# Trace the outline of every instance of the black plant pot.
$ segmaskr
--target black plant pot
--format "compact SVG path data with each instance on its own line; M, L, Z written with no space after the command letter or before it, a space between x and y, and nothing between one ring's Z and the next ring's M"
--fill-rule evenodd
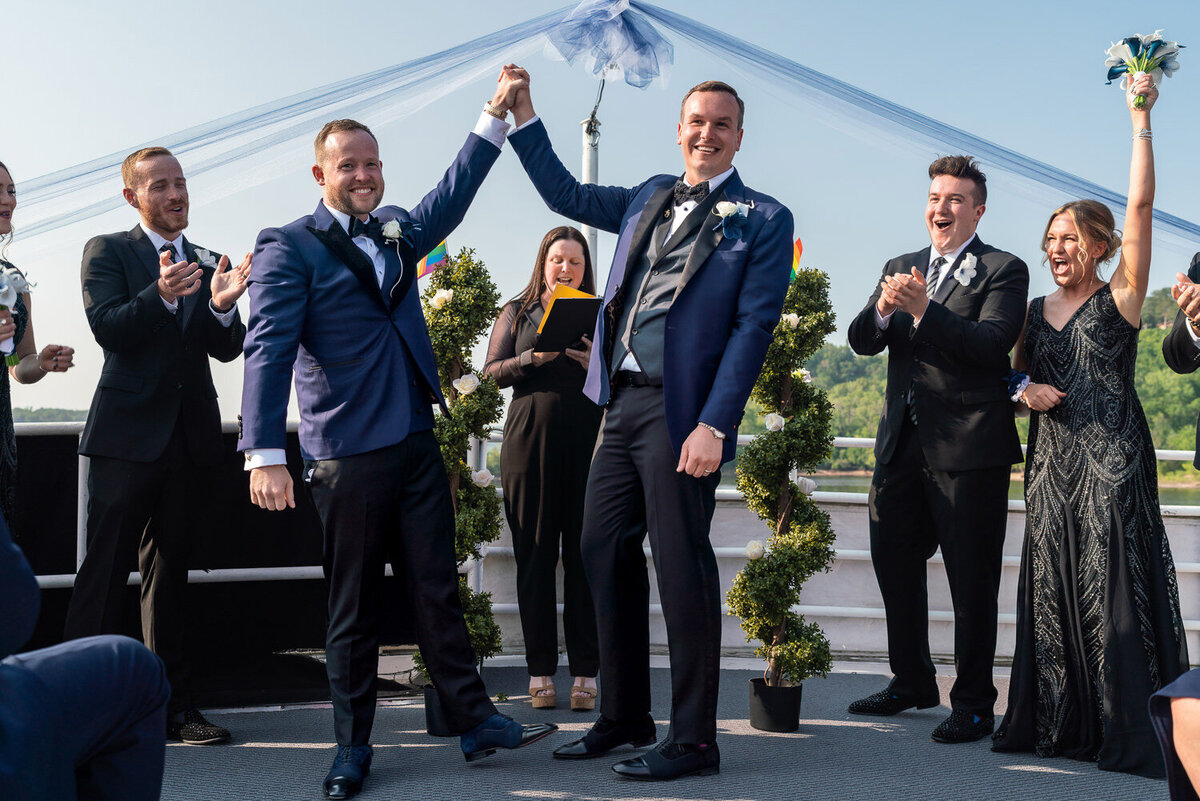
M802 691L802 685L790 686L768 686L763 678L752 678L749 683L749 716L751 726L759 730L775 732L792 732L798 730Z
M436 737L452 737L458 735L451 726L436 688L432 685L424 685L424 705L428 735Z

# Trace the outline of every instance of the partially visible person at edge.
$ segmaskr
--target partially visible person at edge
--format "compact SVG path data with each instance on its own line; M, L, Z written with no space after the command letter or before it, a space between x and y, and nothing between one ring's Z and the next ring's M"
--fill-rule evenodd
M1160 510L1154 445L1134 384L1141 315L1150 269L1155 175L1149 118L1159 92L1148 75L1132 80L1125 97L1134 130L1124 237L1117 234L1112 211L1095 200L1074 201L1052 212L1041 242L1057 291L1029 303L1024 330L1014 350L1014 368L1029 375L1018 399L1031 410L1025 477L1026 529L1018 591L1017 631L1007 711L994 739L994 749L1095 761L1103 769L1161 778L1165 770L1148 712L1149 696L1188 670L1187 648L1173 561ZM1099 266L1117 254L1121 256L1109 282L1098 274ZM1138 94L1147 98L1143 109L1134 107Z
M594 709L598 663L596 619L580 553L585 484L603 410L582 393L591 343L585 336L582 348L568 348L561 352L537 352L533 348L552 290L559 284L592 294L596 293L590 254L582 232L563 225L548 232L539 247L531 278L523 293L505 305L491 335L484 370L501 388L513 386L514 393L507 412L500 462L505 511L515 551L519 611L530 679L529 691L533 708L554 709L558 695L552 680L558 664L557 604L557 568L561 543L563 574L563 627L570 674L574 677L570 697L570 709L584 711Z
M20 531L17 524L16 493L17 456L15 431L12 414L9 376L23 384L37 383L49 372L64 372L73 366L74 348L50 343L39 352L36 347L31 317L31 301L28 292L21 292L12 308L0 307L0 342L11 338L15 343L15 354L19 361L10 366L0 380L0 512L8 522L13 539L20 542ZM4 242L0 254L0 270L17 272L15 266L5 260L7 248L13 237L13 213L17 205L17 190L8 168L0 162L0 241Z

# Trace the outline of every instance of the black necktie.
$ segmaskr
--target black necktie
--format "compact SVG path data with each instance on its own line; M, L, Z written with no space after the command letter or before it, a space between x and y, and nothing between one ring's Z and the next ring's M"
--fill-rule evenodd
M179 261L178 253L173 243L167 242L159 249L159 253L168 253L172 263Z
M926 273L926 281L927 285L926 290L927 297L932 298L937 288L939 275L942 267L948 261L943 257L940 256L930 263Z
M371 239L377 241L382 237L382 223L372 216L367 222L364 222L356 216L351 216L349 234L352 239L359 236L366 236Z
M674 186L674 205L680 205L688 201L693 201L697 203L702 203L709 193L709 185L708 181L703 181L693 186L689 186L684 179L680 178Z

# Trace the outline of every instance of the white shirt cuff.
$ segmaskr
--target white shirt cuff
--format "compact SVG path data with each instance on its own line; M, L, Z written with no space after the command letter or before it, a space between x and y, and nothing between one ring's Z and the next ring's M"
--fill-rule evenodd
M283 449L250 449L245 452L245 465L244 470L249 471L256 468L286 464L286 451Z
M209 305L210 310L219 323L226 328L230 328L237 310L236 305L231 307L229 311L223 313L217 310L210 298Z
M178 297L173 301L169 302L163 298L160 294L159 297L163 304L166 308L171 314L175 314L178 309Z
M880 330L886 330L890 324L890 320L894 314L894 311L885 316L880 314L876 307L875 312L876 323Z
M473 132L477 135L501 149L511 124L486 112L482 112Z
M509 131L508 135L511 135L528 127L538 121L540 119L536 114L524 123Z

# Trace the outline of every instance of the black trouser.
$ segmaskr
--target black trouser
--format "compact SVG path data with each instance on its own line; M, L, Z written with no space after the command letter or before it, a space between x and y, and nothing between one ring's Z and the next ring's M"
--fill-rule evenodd
M174 713L193 706L190 684L190 669L185 649L187 572L190 543L198 528L198 515L203 507L202 471L191 460L182 426L178 422L164 451L155 461L146 463L96 456L91 457L88 483L86 555L76 577L66 620L65 639L121 632L122 609L129 573L134 567L134 553L141 576L141 619L144 644L163 660L172 690L169 710Z
M903 695L922 694L936 690L935 671L929 652L926 562L941 547L952 598L955 619L954 648L957 677L950 694L952 708L985 716L991 715L997 694L992 680L997 631L997 606L1007 514L1008 466L945 472L927 467L915 425L906 418L891 462L876 465L869 498L871 555L886 610L890 667L894 675L891 690Z
M593 460L586 499L582 551L596 610L600 645L601 711L605 717L618 721L638 720L650 712L648 577L642 543L647 527L670 649L672 691L671 736L677 743L707 743L715 741L721 622L720 588L716 559L708 536L720 471L699 479L676 471L677 459L668 437L660 387L624 387L617 390L603 421L600 443Z
M386 562L404 583L416 624L418 646L453 728L459 732L467 731L496 712L477 673L460 602L454 546L454 514L441 454L432 430L414 433L398 444L354 456L308 463L306 471L312 496L325 529L323 567L329 586L326 656L334 710L336 739L339 746L368 744L375 712L380 618L384 613L381 588Z

